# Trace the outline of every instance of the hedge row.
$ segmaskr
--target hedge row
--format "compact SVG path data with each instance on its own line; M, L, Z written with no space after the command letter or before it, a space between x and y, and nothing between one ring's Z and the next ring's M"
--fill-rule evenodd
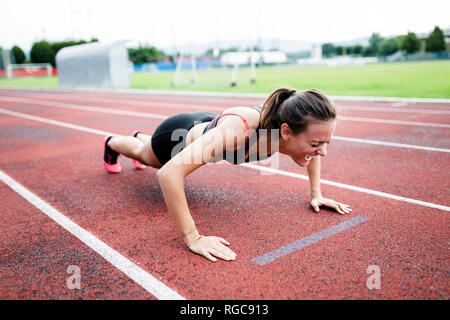
M383 38L377 33L373 33L369 40L369 45L364 48L360 45L343 47L344 46L335 46L331 43L322 44L322 51L324 56L327 57L346 54L360 54L364 56L383 56L390 55L399 50L403 50L409 53L419 52L421 45L419 38L412 32L408 32L407 34L391 38ZM437 25L432 32L428 36L425 41L425 51L429 52L444 51L446 50L445 38L442 30Z
M58 51L65 47L83 44L88 43L88 42L83 40L79 41L49 42L43 40L33 44L30 53L30 58L32 63L50 63L54 68L56 65L55 58ZM94 38L90 42L96 42L99 40Z
M30 63L51 63L54 67L56 66L55 59L57 52L65 47L89 43L83 40L79 41L49 42L44 40L33 44L30 53ZM129 48L128 51L130 59L135 64L141 64L147 62L159 61L165 57L165 53L153 47L140 46L137 48ZM20 64L25 62L25 55L22 49L17 46L14 46L11 51L12 62L15 63ZM97 39L93 39L89 42L97 42Z

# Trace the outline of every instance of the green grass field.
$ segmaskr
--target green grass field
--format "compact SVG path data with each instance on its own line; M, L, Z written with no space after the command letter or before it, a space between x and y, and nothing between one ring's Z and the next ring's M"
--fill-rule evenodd
M174 88L171 84L174 76L174 72L147 73L136 73L131 75L131 88L140 89L185 90L258 93L268 93L281 86L291 87L301 90L312 88L317 88L330 95L362 96L406 97L429 98L450 98L450 60L440 61L384 63L369 64L364 66L351 66L329 67L318 66L304 67L291 66L261 67L256 69L256 84L250 84L250 73L249 68L241 68L238 74L236 87L227 87L231 75L232 69L215 69L198 71L198 81L196 85L189 85L191 73L187 71L181 75L180 81L185 84ZM57 77L49 78L19 79L7 80L0 77L0 86L36 87L51 88L58 87Z

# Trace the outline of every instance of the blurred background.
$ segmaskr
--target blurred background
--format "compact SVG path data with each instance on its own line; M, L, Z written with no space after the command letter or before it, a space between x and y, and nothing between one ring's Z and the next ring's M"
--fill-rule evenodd
M118 58L112 56L115 49L104 49L100 60L90 59L99 56L98 45L124 45L127 55L125 69L118 66L116 72L128 74L130 80L119 84L104 82L102 86L142 89L250 92L267 93L279 86L287 86L303 89L315 87L334 95L349 95L450 98L450 65L449 61L450 41L450 2L438 0L422 1L355 1L351 0L337 1L318 0L314 1L235 1L145 1L65 0L57 1L41 0L5 1L2 8L0 47L0 86L39 87L51 87L65 86L58 77L72 74L78 66L66 68L70 54L69 48L58 66L57 55L64 48L82 46L75 56L86 56L89 63L78 61L87 66L85 86L96 86L90 76L104 60L113 65ZM83 74L77 76L77 86L83 86Z

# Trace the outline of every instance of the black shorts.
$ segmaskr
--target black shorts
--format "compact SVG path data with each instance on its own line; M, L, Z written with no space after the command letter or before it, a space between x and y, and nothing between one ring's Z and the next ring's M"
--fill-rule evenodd
M152 147L153 151L160 162L163 165L169 161L175 155L185 148L186 144L185 138L188 132L195 124L211 121L218 115L210 112L190 112L186 113L181 113L170 117L163 121L156 129L151 139Z

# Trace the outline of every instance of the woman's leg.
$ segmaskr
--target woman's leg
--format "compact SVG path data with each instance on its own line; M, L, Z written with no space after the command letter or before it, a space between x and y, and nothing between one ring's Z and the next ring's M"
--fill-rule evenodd
M142 142L144 143L148 140L151 139L151 136L144 134L140 132L139 132L134 135L134 136Z
M108 142L108 146L113 150L123 155L155 168L159 168L162 166L154 153L152 149L150 137L146 135L142 134L137 134L138 137L124 136L113 136ZM145 142L141 141L144 140Z
M162 168L161 159L164 163L170 160L173 146L180 143L172 141L170 132L177 129L184 129L188 131L196 122L204 122L211 121L217 115L207 112L193 112L191 113L183 113L172 116L164 120L156 129L153 137L135 131L132 136L114 136L110 138L107 144L109 148L118 153L155 168ZM152 140L154 140L155 149L158 145L158 151L159 159L156 155L152 147Z

